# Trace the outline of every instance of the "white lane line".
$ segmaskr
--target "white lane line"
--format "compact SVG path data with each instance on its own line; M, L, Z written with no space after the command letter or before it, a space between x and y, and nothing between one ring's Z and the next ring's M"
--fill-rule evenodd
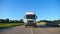
M33 34L33 29L31 27L31 34Z

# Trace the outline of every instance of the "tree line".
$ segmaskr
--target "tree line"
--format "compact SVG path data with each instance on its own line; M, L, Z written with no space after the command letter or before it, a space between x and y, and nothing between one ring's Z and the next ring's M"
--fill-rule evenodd
M6 19L0 19L0 23L24 23L23 20L23 19L18 20L14 20Z
M54 23L52 22L56 23L58 22L59 23L60 23L60 19L58 20L52 20L54 21L48 20L40 20L36 22L45 22Z
M14 20L6 19L0 19L0 23L24 23L23 19L18 20ZM60 24L60 18L59 20L55 20L51 21L47 20L43 20L37 21L37 23L44 22L46 22L47 25L52 24Z

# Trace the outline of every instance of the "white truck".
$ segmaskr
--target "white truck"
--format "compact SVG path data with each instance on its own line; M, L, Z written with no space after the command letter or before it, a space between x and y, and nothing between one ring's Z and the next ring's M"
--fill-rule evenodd
M35 12L26 12L25 16L24 17L24 23L25 27L30 26L32 26L36 27L36 20L37 16L36 16Z

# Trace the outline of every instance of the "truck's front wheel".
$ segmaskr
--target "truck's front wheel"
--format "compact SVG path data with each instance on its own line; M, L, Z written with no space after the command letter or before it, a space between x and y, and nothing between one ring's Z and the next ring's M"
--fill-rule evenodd
M27 25L24 26L27 27Z
M35 22L34 27L37 27Z

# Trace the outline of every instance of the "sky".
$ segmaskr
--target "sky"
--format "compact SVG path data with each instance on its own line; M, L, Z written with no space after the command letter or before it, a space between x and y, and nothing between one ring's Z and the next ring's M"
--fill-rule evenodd
M37 20L55 20L60 19L60 1L58 0L0 0L0 19L6 19L7 18L16 20L23 19L25 14L25 12L29 11L33 11L36 12L37 18L38 16Z

